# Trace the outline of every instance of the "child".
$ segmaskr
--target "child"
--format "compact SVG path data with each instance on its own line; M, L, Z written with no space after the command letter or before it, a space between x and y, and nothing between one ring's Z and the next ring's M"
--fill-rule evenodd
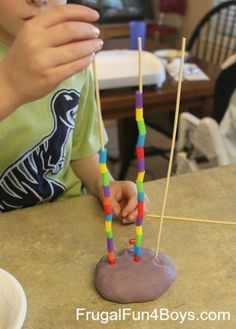
M102 199L101 178L98 159L99 143L93 84L87 67L93 60L96 52L102 48L103 42L99 38L99 31L92 23L98 19L97 12L84 6L72 5L66 5L66 0L14 0L8 1L0 0L0 151L0 212L10 211L15 209L52 201L74 196L81 195L83 185L87 187L90 192ZM134 222L137 214L136 187L131 181L114 181L111 176L111 203L114 214L122 217L124 223ZM146 196L145 205L149 202Z

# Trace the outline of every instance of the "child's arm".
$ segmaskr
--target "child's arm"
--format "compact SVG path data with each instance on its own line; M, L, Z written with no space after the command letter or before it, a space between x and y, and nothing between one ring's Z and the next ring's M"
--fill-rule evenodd
M11 46L9 51L0 63L0 121L16 110L19 106L42 97L51 91L64 80L87 67L92 62L94 55L102 46L102 40L98 39L99 33L98 29L89 23L98 20L98 13L86 7L77 5L68 5L64 6L58 6L38 15L24 23Z
M116 216L122 216L122 223L130 223L135 221L137 214L137 196L136 187L134 183L130 181L115 181L111 176L110 180L111 198L111 205L113 212ZM88 188L90 192L97 196L102 202L102 186L98 154L90 157L78 160L72 161L71 165L76 175L80 178L84 185ZM148 206L150 202L147 196L145 194L145 210L147 211Z

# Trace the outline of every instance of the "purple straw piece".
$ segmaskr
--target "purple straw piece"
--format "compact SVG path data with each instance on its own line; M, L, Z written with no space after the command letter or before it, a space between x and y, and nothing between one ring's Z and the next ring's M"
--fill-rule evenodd
M142 159L138 159L138 171L141 172L145 171L145 160L143 157Z
M136 91L136 98L135 96L136 100L136 108L143 108L143 94L138 91Z
M109 252L113 251L113 239L108 238L107 241L107 247Z
M103 191L104 197L109 197L110 195L110 190L109 186L103 186Z
M137 217L136 221L135 225L136 223L136 226L141 226L143 221L143 218L139 217Z

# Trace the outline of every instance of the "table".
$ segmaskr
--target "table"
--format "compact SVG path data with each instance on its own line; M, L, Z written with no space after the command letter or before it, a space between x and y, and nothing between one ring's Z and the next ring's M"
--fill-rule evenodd
M232 321L187 321L181 325L176 321L133 321L130 317L124 321L113 321L107 324L106 328L150 329L154 328L171 329L187 328L196 329L234 329L236 325L235 300L236 284L235 269L236 237L235 226L224 226L208 224L164 222L160 251L169 255L176 262L177 278L174 284L159 300L140 304L121 305L103 300L97 293L94 287L94 270L98 259L106 253L103 214L101 206L93 196L87 196L7 213L0 215L0 263L2 268L12 273L21 283L26 293L28 302L28 311L24 329L72 329L105 328L97 321L81 319L76 322L75 313L76 308L83 308L89 311L116 311L130 307L134 311L144 311L151 312L156 309L166 308L171 312L220 312L230 312ZM236 164L172 178L170 184L170 192L168 197L166 214L170 215L235 221L236 207L235 197L236 193ZM160 214L161 201L164 193L165 179L145 183L145 188L152 202L151 213ZM118 222L114 222L115 249L128 247L128 239L134 236L134 225L123 226ZM154 219L144 219L144 247L155 248L157 236L158 221Z
M202 108L204 112L209 113L211 112L212 100L215 82L217 76L219 72L219 67L202 61L197 59L190 59L201 67L206 74L210 77L210 81L184 81L182 85L181 104L181 110L187 110L197 108ZM134 101L135 99L134 92L137 88L122 88L118 89L105 90L101 91L101 98L102 112L104 120L111 119L116 119L133 118L134 114ZM173 110L175 109L175 105L177 89L177 83L171 79L167 79L165 83L161 88L157 88L157 86L144 86L144 95L145 113L147 114ZM115 39L105 41L103 50L129 48L129 43L128 39ZM147 39L147 49L151 51L165 47L163 45L159 45L152 40Z
M118 121L118 130L120 154L120 160L122 164L119 177L120 179L124 178L131 159L132 159L134 150L134 136L136 132L136 125L134 117L135 109L135 88L124 88L101 91L101 104L103 120L113 119ZM214 87L219 70L217 66L196 59L192 60L210 77L210 81L184 81L182 87L180 111L198 110L199 115L210 115L212 111ZM164 112L169 112L175 110L177 87L177 83L168 78L165 83L160 89L155 86L144 87L144 112L146 117L150 114ZM106 40L103 49L125 48L129 48L129 39ZM147 39L147 49L152 51L158 48L163 48L165 45L159 45L152 40Z

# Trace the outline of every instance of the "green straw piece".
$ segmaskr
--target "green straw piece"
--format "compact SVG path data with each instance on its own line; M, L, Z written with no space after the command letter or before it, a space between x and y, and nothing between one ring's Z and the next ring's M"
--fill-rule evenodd
M138 192L144 192L144 189L143 182L137 181L136 179L136 184Z
M137 233L136 237L136 241L135 245L137 246L141 246L142 242L142 239L143 235L138 235Z
M107 172L103 174L102 175L102 185L105 186L109 186L110 181L110 177L108 172Z
M138 129L138 130L141 135L146 135L146 129L144 120L139 120L141 121L137 121Z
M108 231L110 232L106 232L106 237L109 238L113 238L113 234L112 231Z

